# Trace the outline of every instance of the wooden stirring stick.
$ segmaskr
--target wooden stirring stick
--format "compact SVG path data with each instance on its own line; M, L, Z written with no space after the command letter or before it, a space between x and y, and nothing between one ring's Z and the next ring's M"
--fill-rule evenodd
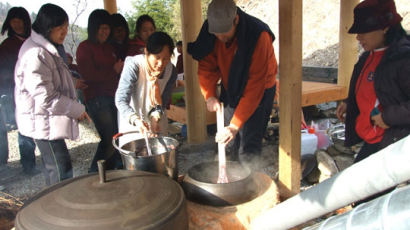
M218 153L219 167L219 171L217 183L228 183L228 179L226 171L226 161L225 144L221 143L218 142ZM216 111L217 121L217 132L219 133L223 132L224 126L224 116L223 103L221 103L220 108L220 109Z

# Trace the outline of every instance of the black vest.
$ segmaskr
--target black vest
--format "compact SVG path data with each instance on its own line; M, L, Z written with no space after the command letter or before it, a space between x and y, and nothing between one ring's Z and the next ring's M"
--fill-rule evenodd
M260 36L261 32L266 31L271 35L273 42L275 38L274 35L267 24L237 8L237 13L239 16L239 24L238 24L235 36L237 37L238 47L237 51L234 57L230 68L227 89L222 86L220 100L231 107L237 107L247 83L249 75L249 70L253 53L256 45ZM211 53L214 47L216 37L208 32L208 21L206 20L203 24L200 32L195 42L189 43L187 51L191 54L193 58L199 61Z

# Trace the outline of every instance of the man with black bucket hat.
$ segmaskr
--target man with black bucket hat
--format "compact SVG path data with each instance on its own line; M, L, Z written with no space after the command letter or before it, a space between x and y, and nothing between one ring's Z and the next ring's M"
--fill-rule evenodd
M401 24L402 17L398 14L393 0L365 0L357 5L354 10L354 22L348 33L357 34L356 38L365 51L360 57L354 68L350 84L348 98L337 107L337 115L340 120L345 121L345 146L351 146L363 141L363 146L355 159L355 163L363 159L410 134L410 38L404 30Z
M215 141L226 144L230 144L228 151L230 159L237 159L239 153L239 161L248 162L261 154L262 141L272 107L275 90L275 82L277 71L277 64L272 43L275 38L268 25L256 18L247 14L237 7L233 0L214 0L208 5L207 19L203 24L196 41L188 44L188 51L194 59L199 60L198 72L201 91L206 101L208 111L216 111L221 106L220 101L224 102L225 126L223 132L218 132ZM221 80L221 95L217 97L217 84Z

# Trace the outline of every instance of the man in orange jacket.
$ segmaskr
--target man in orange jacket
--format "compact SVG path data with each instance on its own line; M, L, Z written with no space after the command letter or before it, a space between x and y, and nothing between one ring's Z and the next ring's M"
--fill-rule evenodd
M233 0L213 0L209 5L207 14L208 18L204 23L196 41L188 45L188 51L199 63L198 72L201 91L205 98L208 111L216 111L220 106L220 101L224 102L225 126L224 131L216 134L216 141L226 144L231 143L234 160L239 155L239 160L243 155L245 160L260 155L263 138L272 108L275 91L275 83L277 71L277 64L272 43L274 39L274 35L266 24L256 18L245 13L237 7ZM216 91L219 80L221 83L221 94L219 98Z

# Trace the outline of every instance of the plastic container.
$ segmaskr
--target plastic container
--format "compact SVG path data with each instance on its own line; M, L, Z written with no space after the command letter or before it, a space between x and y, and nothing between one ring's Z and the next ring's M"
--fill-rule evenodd
M332 144L331 141L330 137L325 133L327 132L323 130L319 130L315 132L315 134L318 138L318 143L317 148L320 149L326 149Z
M314 154L317 149L318 141L318 136L313 133L309 133L312 132L307 130L302 130L301 137L301 156L309 154ZM314 130L312 131L314 132Z
M317 123L316 123L312 121L311 126L308 127L308 133L315 134L317 137L318 138L317 149L326 149L331 145L331 141L330 137L326 134L326 129L328 128L324 128L327 126L325 122ZM328 122L329 124L329 119Z
M187 128L186 124L184 124L181 129L181 136L185 138L187 138Z

